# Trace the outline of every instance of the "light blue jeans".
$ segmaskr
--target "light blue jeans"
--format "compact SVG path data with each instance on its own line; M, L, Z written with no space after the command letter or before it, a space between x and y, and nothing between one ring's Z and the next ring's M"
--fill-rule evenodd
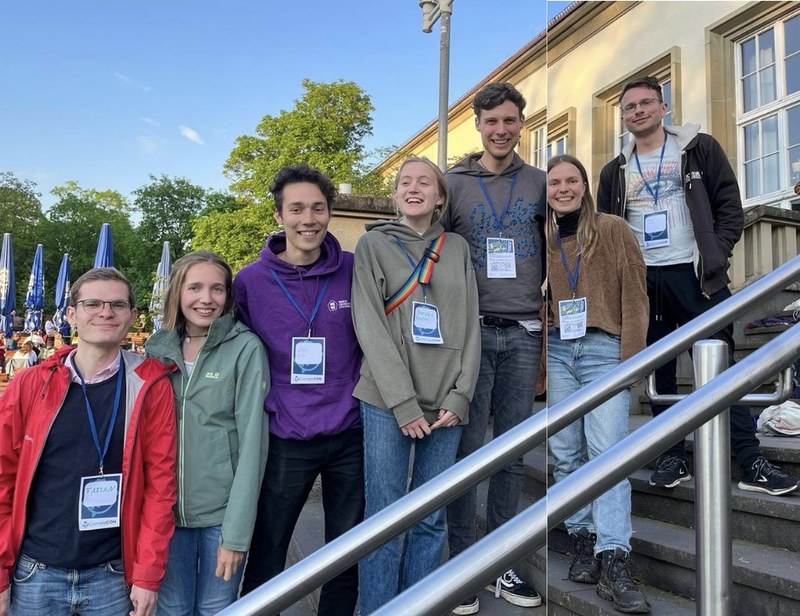
M45 565L22 554L17 561L10 587L10 616L70 616L77 613L83 616L127 616L132 608L129 598L129 590L125 583L121 560L116 560L88 569L64 569Z
M458 462L476 451L484 444L491 409L493 416L493 438L505 433L532 416L535 393L535 386L542 348L542 332L529 333L521 326L505 328L482 326L480 371L470 408L469 423L465 426L457 455ZM516 515L524 478L523 458L520 456L490 478L487 499L486 534L490 533ZM449 504L447 510L450 558L454 557L474 544L477 538L477 485Z
M591 327L583 338L561 341L558 329L551 328L548 337L548 406L557 403L586 385L600 378L619 364L620 342L619 337ZM554 477L558 482L627 436L630 393L626 389L549 438L549 449L555 460ZM618 547L630 552L631 522L631 488L627 478L565 520L569 533L585 528L597 534L595 554Z
M366 511L364 518L368 518L404 496L408 491L408 468L413 446L414 458L410 490L415 489L453 465L462 431L461 426L437 429L423 439L414 439L404 436L391 412L361 402L361 411L364 434ZM431 514L401 535L361 560L359 566L359 581L361 614L366 615L371 613L436 569L440 563L446 536L445 510L441 509Z
M221 526L201 528L190 528L176 527L175 532L170 542L168 563L159 594L156 616L211 616L221 611L236 600L244 567L244 560L230 581L225 582L223 578L216 577L217 551L220 544Z

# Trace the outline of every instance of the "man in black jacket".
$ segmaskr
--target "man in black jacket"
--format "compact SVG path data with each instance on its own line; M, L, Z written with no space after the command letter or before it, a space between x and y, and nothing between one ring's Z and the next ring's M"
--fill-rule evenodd
M728 259L743 230L744 220L739 187L734 173L720 145L712 136L699 132L699 125L661 126L667 107L657 80L652 77L642 77L626 83L621 94L622 119L633 138L620 155L602 168L598 193L599 210L625 217L638 239L646 262L650 317L647 341L653 343L729 297ZM748 406L734 405L731 409L731 443L741 475L740 489L777 495L787 494L797 489L797 481L766 460L761 453ZM682 439L659 457L656 470L650 478L650 485L671 488L690 478ZM656 370L657 391L664 394L677 393L675 359ZM731 363L733 359L733 327L729 324L713 336L728 343ZM655 416L664 411L667 406L654 404L652 408Z

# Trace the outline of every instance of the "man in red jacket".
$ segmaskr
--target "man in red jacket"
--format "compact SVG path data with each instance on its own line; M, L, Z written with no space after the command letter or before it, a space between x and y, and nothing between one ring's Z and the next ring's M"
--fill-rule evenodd
M155 609L157 593L166 565L168 544L174 529L176 426L172 388L166 376L170 371L157 361L120 350L120 344L136 316L132 287L126 278L114 268L94 268L79 278L71 288L67 319L79 331L79 348L64 347L46 361L17 375L0 401L0 616L37 616L66 613L96 616L117 615L150 616Z

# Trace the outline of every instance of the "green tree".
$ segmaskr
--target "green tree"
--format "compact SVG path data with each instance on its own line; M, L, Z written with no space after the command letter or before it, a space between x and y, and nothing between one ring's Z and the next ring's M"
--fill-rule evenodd
M342 182L355 183L363 172L362 165L366 157L362 140L373 133L371 114L374 109L369 96L355 82L342 80L322 84L305 78L302 82L305 92L290 111L282 110L278 116L266 115L258 124L254 135L240 136L224 167L225 174L233 180L232 190L250 202L263 202L268 193L269 185L280 167L304 162L321 170L337 184Z
M40 196L33 181L19 179L10 172L1 172L0 177L0 241L3 233L11 233L15 265L16 291L16 300L18 312L24 311L23 304L36 245L41 242L40 233L44 218Z
M141 220L138 226L140 238L149 248L159 250L164 241L169 241L171 247L177 256L184 254L190 243L192 236L191 223L201 212L205 206L207 193L205 189L192 183L185 178L171 178L163 174L159 177L150 174L150 182L133 191L133 208L141 214Z
M228 262L234 272L257 259L268 234L276 230L278 226L269 212L274 205L270 202L269 209L263 204L252 204L231 212L216 211L200 217L193 222L194 238L192 242L192 250L206 249L215 252Z
M101 223L110 223L114 247L114 265L126 274L133 284L138 306L142 306L148 284L152 284L152 275L138 259L140 240L131 223L131 206L121 194L112 190L83 189L73 180L55 188L51 192L59 200L47 211L47 221L44 225L41 235L44 239L47 270L56 272L63 253L70 254L72 277L73 281L93 265Z

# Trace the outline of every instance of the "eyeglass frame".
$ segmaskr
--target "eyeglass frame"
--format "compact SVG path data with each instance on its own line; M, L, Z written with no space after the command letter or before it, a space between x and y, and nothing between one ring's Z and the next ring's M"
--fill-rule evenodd
M132 307L129 301L125 299L117 299L108 301L92 298L78 300L75 304L76 308L79 304L83 304L83 308L86 313L90 315L95 315L101 313L107 303L113 314L123 314L131 310ZM101 302L99 307L95 312L86 307L86 302ZM115 308L114 304L117 304L119 309ZM119 305L124 303L124 307Z
M635 103L630 103L621 108L622 115L625 115L633 113L640 107L644 110L649 107L650 107L656 103L658 104L662 104L665 102L657 97L643 99Z

